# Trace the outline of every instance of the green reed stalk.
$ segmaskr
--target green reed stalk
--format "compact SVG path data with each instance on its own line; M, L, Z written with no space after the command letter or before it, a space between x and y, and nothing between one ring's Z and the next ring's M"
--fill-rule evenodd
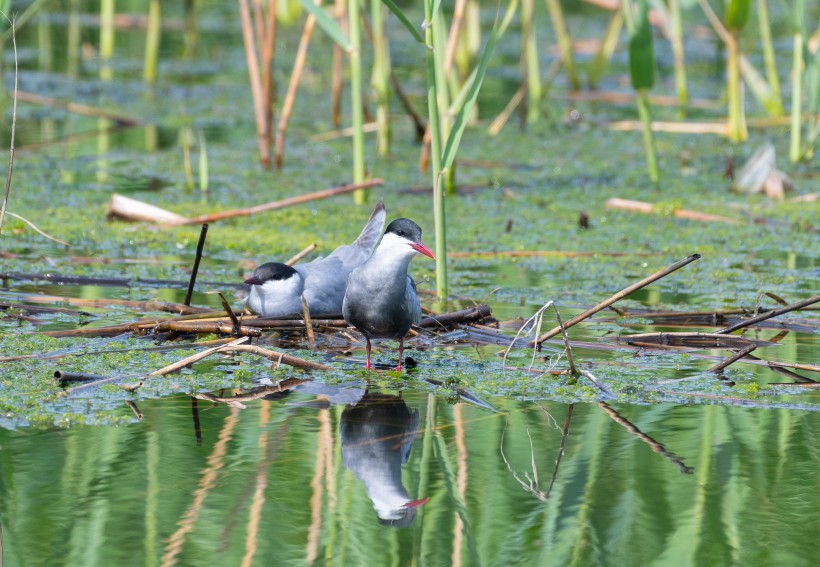
M200 194L203 201L207 199L209 183L209 166L207 149L205 137L203 131L198 131L199 150L200 148L198 165L199 183Z
M588 66L587 71L587 81L590 89L596 89L600 83L601 78L615 50L623 25L623 12L619 10L614 11L605 31L599 47Z
M48 6L44 6L45 9L40 11L37 23L38 49L38 66L40 71L51 72L53 65L52 31L48 16Z
M184 49L183 57L188 58L193 58L196 53L198 41L198 33L196 17L196 0L184 0L184 29L183 33ZM269 9L273 9L272 5Z
M522 0L521 11L522 70L526 81L527 89L526 123L533 123L538 120L540 113L540 103L543 91L541 82L534 19L534 0Z
M674 64L674 72L676 89L681 115L685 114L685 108L688 103L688 97L687 78L685 64L685 56L683 42L683 30L680 3L680 0L669 0L669 10L671 38L670 38Z
M161 17L160 0L150 0L148 19L148 24L146 38L144 71L143 76L145 81L149 83L155 83L156 77L161 31Z
M768 83L771 91L768 100L762 102L765 104L770 115L775 116L783 116L784 112L775 54L771 35L771 31L768 13L767 0L757 0L758 16L761 43L762 47Z
M373 64L371 80L371 85L374 91L377 105L376 118L378 127L377 140L378 153L383 156L389 154L391 137L390 124L390 58L388 40L386 33L382 0L371 0L371 9L373 56Z
M350 44L349 57L351 88L352 121L353 135L353 183L357 184L363 182L365 178L364 149L364 133L362 79L361 54L361 32L359 8L358 0L349 0L348 4L349 26L349 40ZM363 189L354 191L354 203L363 204L367 196Z
M436 90L439 112L438 118L440 133L440 139L446 139L452 129L452 121L450 113L451 99L448 81L448 74L445 67L445 62L447 39L447 30L443 10L439 9L434 12L432 30L435 47L433 51L436 79ZM441 180L444 184L443 187L447 194L455 194L455 166L445 171Z
M751 0L729 0L724 18L725 26L729 33L727 44L727 82L728 116L729 138L735 142L742 142L748 140L748 133L746 125L743 96L743 85L741 81L740 66L741 49L740 44L740 32L748 20L751 7Z
M79 18L80 6L80 0L71 0L69 6L69 10L67 28L67 72L70 77L76 78L79 70L80 38L80 22Z
M734 142L744 142L748 137L743 106L743 91L740 74L740 50L738 42L738 35L737 31L729 30L731 39L727 44L727 82L728 116L729 137Z
M574 65L571 38L568 33L562 8L559 0L545 0L552 22L563 64L573 90L580 90L580 82Z
M642 126L649 179L654 183L658 183L659 175L651 124L651 115L647 92L654 86L655 70L655 63L652 32L648 17L648 8L646 0L637 0L637 11L633 16L631 0L626 0L623 4L623 11L629 34L629 63L631 83L637 94L636 103Z
M798 162L801 158L801 125L803 60L804 38L804 0L794 0L794 22L792 81L791 121L790 144L790 150L789 154L791 162Z
M109 63L113 55L114 49L115 29L114 25L115 7L115 0L101 0L100 11L100 56L103 63L100 70L100 77L104 80L110 80L112 77L112 72Z
M439 101L437 83L436 58L435 54L437 47L433 26L434 18L433 7L435 0L424 0L425 25L427 95L431 151L431 169L433 184L433 207L435 234L436 275L436 286L439 302L445 302L448 294L446 255L446 226L443 188L440 177L441 167L441 132L439 122Z

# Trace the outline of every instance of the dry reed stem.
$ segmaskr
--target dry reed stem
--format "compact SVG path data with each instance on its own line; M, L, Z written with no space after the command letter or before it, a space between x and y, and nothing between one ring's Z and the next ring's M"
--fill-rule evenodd
M190 306L190 304L203 251L208 229L208 224L204 223L202 226L198 242L194 261L188 287L184 301L184 305Z
M617 198L609 198L605 203L606 208L649 214L666 214L663 210L658 208L651 203L640 201ZM738 224L742 221L718 215L683 209L677 209L672 212L674 217L705 222L722 222L730 224Z
M316 243L312 243L286 261L285 264L289 266L292 266L297 263L309 254L315 250L317 246Z
M10 137L9 158L4 194L2 202L0 206L0 231L1 231L6 212L7 204L9 196L12 176L14 157L14 148L16 128L16 113L18 94L18 65L16 39L15 21L5 16L10 23L13 47L14 55L15 68L12 117Z
M308 338L309 348L312 352L316 349L314 332L311 320L309 306L306 298L303 293L300 298L303 312L304 322L304 327Z
M307 52L315 22L315 16L309 14L304 25L303 32L300 38L294 62L293 68L278 124L275 143L275 163L277 169L281 169L283 160L285 131L295 102L296 95L306 59Z
M333 49L332 74L331 79L331 123L334 128L339 128L340 123L341 93L342 89L343 63L343 58L344 54L342 48L334 42ZM334 5L334 15L345 36L348 36L345 13L345 8L346 4L345 0L335 0Z
M183 223L174 224L196 224L204 222L212 222L229 218L248 216L262 212L270 211L343 194L352 192L359 189L366 189L383 184L383 179L374 178L357 184L356 183L339 186L307 194L299 195L247 208L219 212L188 219Z
M276 9L277 0L269 0L268 5L268 11L264 39L262 43L262 78L263 100L265 109L266 139L266 147L270 147L273 142L273 134L274 100L276 91L273 70L275 51L276 25Z
M260 67L256 49L256 42L254 35L253 23L248 0L239 0L240 16L244 45L254 109L254 113L257 130L257 140L261 162L267 167L270 163L269 149L266 143L267 136L265 122L266 112L264 108L263 92L260 74Z
M23 102L64 109L71 113L94 117L109 119L121 125L133 126L142 124L142 122L134 118L103 110L86 105L72 102L66 102L32 93L23 91L18 93L18 99ZM98 135L95 131L93 134Z
M0 229L2 226L2 221L4 215L10 216L16 218L30 226L36 232L50 240L51 240L67 247L71 247L71 244L67 242L61 240L48 234L40 229L32 222L26 219L21 216L16 214L9 211L0 211ZM5 205L5 198L4 203Z
M772 310L757 316L738 323L727 328L716 331L717 334L727 334L770 318L786 313L804 308L814 304L820 302L820 295L816 295L805 300L788 305L779 309Z
M604 301L576 316L571 319L566 323L565 328L569 328L582 321L601 310L621 299L627 295L650 284L666 276L680 268L700 258L700 254L693 254L655 273L640 281L625 288ZM531 344L539 345L549 338L561 332L561 327L556 327L536 339Z
M685 474L691 474L695 471L690 467L686 466L684 462L674 454L668 451L665 446L644 433L636 426L627 419L623 417L616 411L604 402L598 402L598 406L614 421L636 436L640 440L649 445L652 451L665 457L677 467L679 471Z
M749 354L757 348L757 344L751 344L742 349L719 363L709 368L708 372L718 373L731 364Z

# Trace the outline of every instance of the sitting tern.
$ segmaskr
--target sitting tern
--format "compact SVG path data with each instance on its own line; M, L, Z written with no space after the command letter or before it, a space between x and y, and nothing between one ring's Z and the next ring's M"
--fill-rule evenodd
M312 317L341 313L346 282L352 270L366 261L372 254L384 227L386 216L383 200L380 200L357 239L352 244L339 246L330 255L292 267L282 263L270 262L260 265L246 281L251 287L246 303L249 309L264 317L283 317L303 313L301 299L304 293Z

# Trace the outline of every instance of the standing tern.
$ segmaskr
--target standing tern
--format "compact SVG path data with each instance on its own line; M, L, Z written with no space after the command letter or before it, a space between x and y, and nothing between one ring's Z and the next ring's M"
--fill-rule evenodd
M389 224L379 245L368 260L351 272L348 278L342 309L344 319L365 335L367 358L366 368L370 370L371 338L382 338L399 340L399 362L395 370L401 370L405 336L412 324L420 323L422 314L414 281L407 273L408 266L413 257L419 253L434 259L433 253L421 242L422 229L410 219L399 218Z
M386 217L383 200L380 200L357 239L352 244L339 246L330 255L292 267L282 263L270 262L260 265L246 281L251 287L246 303L249 309L264 317L282 317L302 313L301 296L305 296L311 315L317 316L341 313L347 279L352 270L363 263L371 256L382 232Z

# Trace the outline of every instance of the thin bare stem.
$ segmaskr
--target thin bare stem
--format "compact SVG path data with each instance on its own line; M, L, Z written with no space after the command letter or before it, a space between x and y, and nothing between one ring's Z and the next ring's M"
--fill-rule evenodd
M47 238L53 241L68 247L72 246L67 242L63 241L46 233L40 229L30 221L16 214L9 211L0 211L0 229L2 226L3 215L11 216L16 218L27 224L38 233ZM5 207L5 200L4 198L3 206ZM9 167L9 171L12 169ZM7 179L7 184L9 181Z
M6 17L9 22L11 27L13 48L14 52L15 72L13 102L13 108L10 138L9 159L4 195L0 209L0 231L1 231L5 215L10 189L14 157L14 148L16 125L16 114L18 91L18 63L16 41L15 21Z
M184 305L189 306L190 304L198 271L203 251L208 229L208 224L206 223L202 225L200 236L196 250L196 254L194 262L184 303Z
M700 258L700 254L693 254L655 273L640 281L625 288L604 301L576 316L571 319L566 323L565 328L571 327L626 296L631 293L648 285L664 277L686 265ZM560 326L559 326L542 335L535 340L534 344L540 344L562 331Z

